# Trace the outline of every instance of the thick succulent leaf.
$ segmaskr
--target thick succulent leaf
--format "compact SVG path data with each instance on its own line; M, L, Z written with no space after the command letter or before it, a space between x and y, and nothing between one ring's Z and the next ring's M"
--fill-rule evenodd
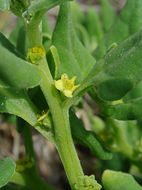
M44 15L42 19L42 39L44 47L46 51L47 52L50 47L51 43L52 31L52 29L49 22L48 23L48 19L47 15Z
M0 85L3 86L9 86L14 87L20 89L27 88L31 88L38 85L40 81L40 76L38 72L34 67L33 65L18 57L13 53L15 53L15 49L12 49L13 46L9 43L7 39L2 36L4 35L0 35L0 58L1 56L0 63ZM16 53L17 55L17 52Z
M103 180L103 185L105 190L123 190L121 189L126 190L142 190L142 188L135 180L131 175L125 173L112 171L108 170L106 170L103 175L102 182Z
M142 47L142 31L140 31L122 43L117 47L109 52L105 57L105 58L97 63L89 74L86 78L82 84L81 89L85 88L90 85L90 86L94 84L97 87L98 95L104 100L112 101L121 99L124 95L134 87L136 86L136 84L142 80L142 53L141 55Z
M78 24L82 24L85 20L85 16L82 9L81 8L80 4L75 0L72 2L71 3L71 13L73 22L75 25Z
M75 140L79 143L87 147L91 150L94 155L103 160L108 160L112 158L112 153L107 150L106 149L97 138L95 134L93 132L89 131L88 131L84 128L82 123L77 117L72 110L71 112L70 110L70 116L71 130L74 140Z
M133 34L140 30L141 27L142 29L142 18L141 20L142 14L142 1L140 0L127 0L126 6L124 8L115 22L109 30L104 37L104 38L94 53L94 55L97 60L104 56L107 50L111 45L111 44L115 42L115 43L119 44ZM107 0L102 0L105 1ZM129 11L132 10L134 11Z
M110 0L100 0L101 6L101 15L100 15L102 20L103 26L105 32L108 31L108 30L113 23L115 19L115 12L110 2Z
M0 112L3 113L9 113L15 115L16 115L22 118L32 125L36 124L37 116L38 113L36 109L29 99L24 91L25 90L19 90L12 88L4 88L0 87Z
M110 2L110 0L100 0L101 6L101 17L103 25L104 30L105 32L108 31L108 30L113 23L115 19L115 12Z
M11 159L10 158L6 158L2 160L0 160L0 188L7 184L8 183L10 179L13 175L15 171L16 166L15 162Z
M10 0L0 0L0 10L5 11L10 9Z
M50 36L52 35L52 27L51 27L49 22L47 21L49 20L47 15L45 14L42 19L42 32Z
M103 32L99 18L97 13L95 9L96 8L90 7L89 6L85 21L85 25L89 35L91 41L94 40L96 40L96 42L100 42L100 40L101 40L103 36Z
M72 20L75 27L76 33L79 39L88 50L92 49L90 44L90 40L86 27L84 25L86 20L85 15L82 9L81 8L80 4L76 1L74 1L70 3L71 7L71 10Z
M52 43L57 49L61 63L60 68L60 74L67 73L71 79L72 76L77 76L77 81L79 82L83 80L83 79L88 73L94 64L95 60L83 46L77 37L73 27L72 22L70 11L70 7L69 3L66 3L60 7L60 10L55 29L53 34Z

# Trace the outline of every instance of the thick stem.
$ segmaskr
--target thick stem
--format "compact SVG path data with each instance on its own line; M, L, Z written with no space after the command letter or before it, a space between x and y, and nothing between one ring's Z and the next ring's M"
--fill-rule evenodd
M42 78L41 84L40 85L45 97L47 101L51 112L54 125L54 130L56 145L62 161L69 180L72 189L74 189L74 184L78 183L78 177L79 177L84 175L74 146L71 134L70 127L68 112L68 110L64 108L60 99L60 97L56 89L55 90L54 82L50 73L46 60L44 58L44 60L40 62L40 64L38 68Z
M49 70L48 63L47 65L46 57L39 62L39 65L37 65L37 69L38 69L41 75L41 81L40 86L43 93L48 103L52 116L54 127L54 131L56 146L60 155L62 161L68 178L72 189L74 190L74 185L79 182L78 181L78 177L84 176L81 165L76 152L73 142L70 129L70 125L69 121L68 110L63 107L61 99L55 87L53 79ZM40 38L40 32L39 28L35 27L35 25L29 25L27 29L27 33L29 38L31 47L41 45L42 41Z
M29 40L30 46L33 47L42 45L42 35L40 29L40 15L38 15L34 18L33 22L32 20L29 24L26 24L26 30Z

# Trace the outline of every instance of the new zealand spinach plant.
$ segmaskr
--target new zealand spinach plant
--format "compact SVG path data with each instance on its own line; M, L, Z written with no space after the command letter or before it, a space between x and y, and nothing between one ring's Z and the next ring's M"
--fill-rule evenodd
M100 4L101 10L99 14L93 6L89 6L86 13L83 12L77 2L66 0L0 0L0 8L3 12L9 10L15 14L19 19L17 24L8 39L0 32L0 112L15 115L17 122L17 129L23 136L25 144L26 153L26 157L15 162L8 157L0 161L0 188L4 189L41 190L53 190L55 189L43 181L38 174L36 161L32 143L31 127L33 127L47 139L51 141L56 146L65 170L70 186L72 190L142 190L140 185L142 169L142 77L142 0L128 0L118 16L108 0L100 0ZM74 141L89 148L93 153L97 157L101 160L105 160L105 170L102 177L102 181L97 182L94 175L87 176L84 173L74 145ZM85 113L92 126L92 130L86 130L82 122L76 115L76 110L83 106L86 100L83 96L86 92L96 104L99 109L99 113L95 116L90 105L85 106ZM55 6L59 6L59 11L54 30L52 30L47 21L46 12ZM135 174L139 170L139 179ZM14 186L6 184L9 182L16 185ZM132 166L136 169L132 172ZM127 170L125 166L129 164ZM134 174L134 177L128 173Z

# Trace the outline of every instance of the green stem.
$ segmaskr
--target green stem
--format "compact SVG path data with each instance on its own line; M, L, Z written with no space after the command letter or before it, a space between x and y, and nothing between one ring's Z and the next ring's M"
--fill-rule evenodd
M26 151L26 155L30 156L29 157L29 161L33 163L33 165L31 169L31 171L33 174L37 174L38 173L37 170L35 156L35 154L33 146L32 135L31 128L28 123L24 122L24 127L23 125L24 130L23 128L23 134L22 132L24 141Z
M54 127L54 131L56 146L60 155L63 164L68 178L72 189L74 190L74 185L78 183L78 177L80 177L84 176L81 165L76 152L73 142L71 134L70 127L68 112L68 109L64 108L60 97L55 87L53 78L52 77L47 63L46 58L45 58L41 60L37 66L37 68L39 71L42 79L41 80L40 86L43 93L49 106L53 121ZM35 27L29 25L28 28L27 33L29 37L31 46L37 46L41 45L40 33L39 28Z
M38 67L39 71L41 75L42 79L40 86L47 101L51 112L54 125L55 142L62 161L69 180L72 189L74 189L74 184L78 183L78 177L80 177L84 175L74 146L71 134L70 127L68 112L68 110L64 108L59 95L56 89L55 90L54 82L50 73L46 60L44 59L45 60L41 61L39 66Z
M42 14L38 13L40 14L36 14L32 21L28 24L26 24L26 30L29 40L30 45L31 47L38 46L42 45L42 35L40 29L40 23L42 16Z

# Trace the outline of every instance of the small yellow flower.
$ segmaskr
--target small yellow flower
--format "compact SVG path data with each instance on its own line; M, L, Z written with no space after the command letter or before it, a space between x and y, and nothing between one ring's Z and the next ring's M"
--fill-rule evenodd
M28 51L27 56L27 60L32 63L35 64L43 58L46 54L45 50L43 46L35 46L37 47L30 48Z
M67 97L71 98L72 96L72 94L80 85L81 84L75 85L76 76L72 77L69 81L67 74L62 74L61 79L56 81L55 79L55 87L60 91Z

